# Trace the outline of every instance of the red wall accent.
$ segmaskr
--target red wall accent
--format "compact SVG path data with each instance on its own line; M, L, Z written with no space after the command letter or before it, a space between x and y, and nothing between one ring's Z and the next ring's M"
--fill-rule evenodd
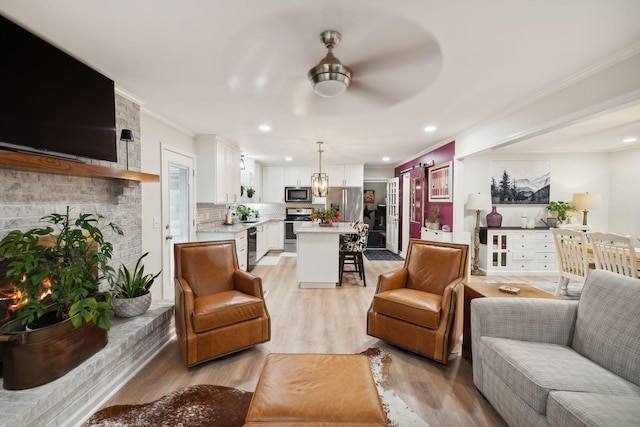
M453 141L435 150L425 154L395 168L393 175L400 178L399 203L400 215L402 215L403 209L403 193L405 190L402 185L402 178L400 172L419 164L427 164L433 161L435 165L448 162L453 161L455 153L455 141ZM440 208L442 216L440 221L442 225L448 225L452 228L453 214L453 207L451 202L428 202L427 192L423 191L424 196L422 215L420 215L420 222L410 222L410 238L420 238L421 228L424 224L424 218L427 217L426 212L431 209L435 209L436 206ZM425 178L426 168L418 168L411 171L411 178L422 176L423 179L422 186L424 191L426 184ZM399 232L400 234L400 247L402 247L402 226L403 220L401 220Z

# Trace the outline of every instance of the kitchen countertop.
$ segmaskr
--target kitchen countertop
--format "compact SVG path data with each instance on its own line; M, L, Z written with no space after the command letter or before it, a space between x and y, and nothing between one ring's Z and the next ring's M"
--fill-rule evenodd
M306 233L315 234L356 234L357 232L354 227L351 226L350 223L343 222L335 223L330 227L321 226L316 223L312 222L305 222L296 230L296 234Z
M235 233L247 230L247 229L272 221L283 221L285 218L259 218L255 220L251 220L251 222L239 222L235 224L230 225L220 224L216 225L210 224L200 224L198 229L195 233Z

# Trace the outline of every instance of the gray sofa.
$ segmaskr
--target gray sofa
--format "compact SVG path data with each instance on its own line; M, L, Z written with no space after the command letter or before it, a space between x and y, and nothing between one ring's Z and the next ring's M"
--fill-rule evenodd
M640 426L640 280L598 270L588 275L579 301L514 298L479 298L471 301L471 317L474 384L510 426L556 426L560 427L583 426Z

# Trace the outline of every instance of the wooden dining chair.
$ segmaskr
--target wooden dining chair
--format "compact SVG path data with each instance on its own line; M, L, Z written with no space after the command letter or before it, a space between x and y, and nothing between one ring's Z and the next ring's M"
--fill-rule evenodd
M553 228L551 230L553 234L558 259L559 275L558 284L554 295L568 295L568 281L584 283L589 272L588 242L586 233L578 230Z
M595 268L610 271L614 273L636 278L639 277L638 267L635 252L635 248L638 244L633 237L613 233L595 232L590 232L589 238L594 254Z

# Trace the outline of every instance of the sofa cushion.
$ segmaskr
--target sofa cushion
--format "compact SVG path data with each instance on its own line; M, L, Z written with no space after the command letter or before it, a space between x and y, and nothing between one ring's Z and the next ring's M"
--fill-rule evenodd
M441 304L442 296L413 289L402 288L381 292L374 296L372 310L377 313L398 319L431 329L437 329L440 322Z
M637 385L640 385L640 329L640 280L596 269L586 279L580 298L572 346L574 350L602 366Z
M560 390L586 392L597 392L605 394L619 395L640 394L640 388L609 371L565 346L492 337L483 337L480 352L483 362L529 405L539 413L545 414L549 391Z
M194 329L198 333L259 317L264 313L263 299L234 290L205 296L195 299L193 315L193 321Z
M593 393L558 391L552 391L549 396L547 411L548 420L551 425L557 427L583 427L588 426L615 427L638 426L640 418L640 395L628 395L624 396Z

